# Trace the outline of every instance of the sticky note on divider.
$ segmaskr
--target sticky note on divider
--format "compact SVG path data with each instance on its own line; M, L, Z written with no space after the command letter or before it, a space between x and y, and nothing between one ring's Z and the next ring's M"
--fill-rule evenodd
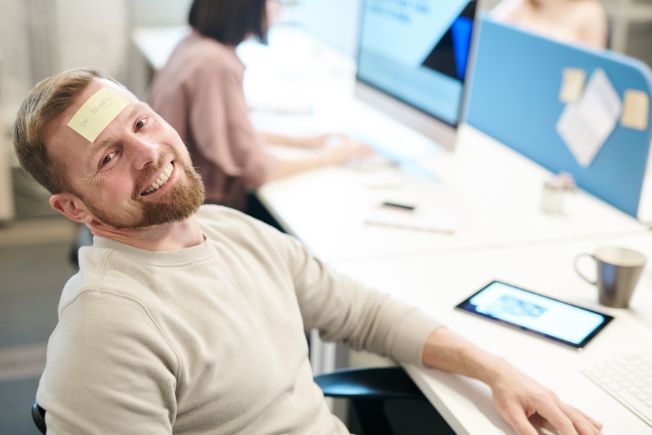
M586 74L583 69L573 68L564 68L562 71L562 83L559 96L560 101L566 103L570 103L578 100L582 95L586 78Z
M120 95L109 87L105 86L100 89L87 100L72 117L68 124L68 126L92 143L97 137L120 112L129 104L128 100Z
M623 110L620 121L622 126L634 129L642 130L646 130L648 126L649 112L649 97L645 92L631 89L627 89L624 94Z

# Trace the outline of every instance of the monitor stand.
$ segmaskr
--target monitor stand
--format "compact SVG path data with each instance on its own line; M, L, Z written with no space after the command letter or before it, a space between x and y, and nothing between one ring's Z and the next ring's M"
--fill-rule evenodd
M447 150L453 151L457 138L457 128L447 124L392 97L387 94L377 90L372 87L357 80L355 86L354 94L356 98L384 113L401 123L424 135Z

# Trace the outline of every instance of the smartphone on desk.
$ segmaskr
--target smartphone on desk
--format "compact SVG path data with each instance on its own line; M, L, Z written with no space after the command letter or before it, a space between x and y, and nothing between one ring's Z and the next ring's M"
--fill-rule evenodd
M500 281L493 281L457 305L456 308L511 327L578 349L585 347L614 317L572 304Z

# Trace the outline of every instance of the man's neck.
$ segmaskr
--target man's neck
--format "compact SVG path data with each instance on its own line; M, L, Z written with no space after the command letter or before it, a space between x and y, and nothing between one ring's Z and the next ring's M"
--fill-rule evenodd
M197 245L203 242L204 238L196 213L190 217L182 221L175 222L136 229L118 229L102 224L90 224L89 228L94 235L110 239L138 248L153 251L169 251L192 247Z

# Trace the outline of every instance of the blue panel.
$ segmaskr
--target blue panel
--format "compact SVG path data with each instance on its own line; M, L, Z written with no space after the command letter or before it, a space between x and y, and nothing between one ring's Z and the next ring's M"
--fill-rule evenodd
M612 52L590 50L563 44L483 18L481 25L474 60L470 94L466 111L468 123L554 172L565 171L571 173L579 186L632 216L637 215L651 137L652 113L647 132L617 126L590 166L586 168L580 166L557 132L555 126L565 106L559 99L563 68L571 67L585 69L588 79L596 68L603 68L622 100L626 88L640 90L650 95L652 76L648 67L641 62Z

